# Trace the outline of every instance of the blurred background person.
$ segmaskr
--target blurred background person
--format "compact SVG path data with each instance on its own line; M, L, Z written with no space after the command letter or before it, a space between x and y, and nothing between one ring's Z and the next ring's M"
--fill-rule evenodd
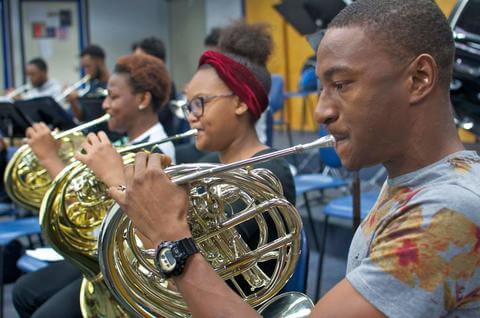
M132 43L132 52L135 54L140 54L144 53L155 57L161 60L166 64L166 51L165 46L162 40L158 38L154 37L147 37L138 42ZM163 126L167 134L168 135L172 135L180 132L179 126L180 126L179 120L172 111L169 107L162 107L158 113L159 120ZM172 80L170 94L168 102L172 101L177 99L176 87Z
M27 90L21 97L24 99L29 99L39 97L48 96L55 97L60 95L62 89L60 84L55 80L49 78L48 73L48 66L45 60L41 58L37 57L29 61L26 66L25 71L26 76L30 85L30 89Z
M70 105L74 117L81 121L83 120L83 114L78 98L84 96L86 97L102 95L102 91L106 89L110 74L106 65L106 55L103 49L97 45L89 45L80 53L80 63L85 75L89 75L90 77L83 92L79 92L78 90L74 91L67 96L66 100Z

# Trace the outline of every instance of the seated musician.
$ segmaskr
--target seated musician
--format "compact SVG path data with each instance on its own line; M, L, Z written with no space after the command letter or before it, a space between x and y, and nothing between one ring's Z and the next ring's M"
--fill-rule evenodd
M41 58L34 58L27 63L25 71L27 77L31 85L31 89L30 89L22 95L22 99L29 99L38 97L49 96L53 97L58 96L61 92L61 87L59 83L55 80L49 78L48 73L48 67L46 62Z
M452 33L444 16L433 0L357 0L342 10L331 23L317 51L316 72L323 85L315 113L317 123L324 123L337 140L336 149L344 166L354 170L381 163L386 167L389 175L376 204L358 229L351 244L346 276L316 304L310 317L480 317L480 213L480 157L474 152L465 150L457 135L453 120L449 94L454 48ZM115 197L126 196L124 209L140 232L159 247L163 241L175 241L192 236L185 217L187 196L184 189L171 183L160 167L160 154L139 154L134 165L126 167L126 193L112 187L111 194ZM199 252L186 259L186 266L174 280L194 317L258 317L257 313L228 288ZM157 224L162 224L162 231L158 231Z
M78 98L82 96L89 97L103 96L100 91L106 88L110 74L106 65L106 56L104 51L99 45L89 45L80 53L80 64L86 75L90 75L90 79L86 85L86 90L80 95L78 91L74 91L65 98L70 105L74 117L81 121L83 120L83 116L81 107L79 103Z
M158 109L163 105L169 96L170 78L164 64L160 60L144 54L142 55L127 55L118 60L113 74L110 78L108 84L108 95L103 104L105 111L111 115L108 125L110 130L126 134L130 144L163 139L167 137L156 115ZM80 317L79 297L81 278L81 272L72 265L65 261L55 263L44 269L22 276L17 282L13 290L13 301L19 315L24 317ZM48 171L52 179L64 168L64 164L56 154L59 146L58 142L54 140L48 127L42 123L36 123L26 131L28 142L39 161ZM100 141L111 144L104 132L97 134L89 133L84 148L88 150L92 149L90 145ZM160 151L174 159L174 148L172 142L160 144ZM100 157L97 162L106 163L110 168L116 163L109 161L105 158ZM124 167L120 161L120 167Z
M135 54L148 54L156 57L160 59L166 64L166 50L163 41L155 37L149 37L133 44L132 45L132 52ZM176 120L175 116L169 107L162 107L158 114L159 120L164 127L168 135L173 135L177 133L176 126ZM171 89L169 99L169 101L177 99L176 89L175 85L172 80Z

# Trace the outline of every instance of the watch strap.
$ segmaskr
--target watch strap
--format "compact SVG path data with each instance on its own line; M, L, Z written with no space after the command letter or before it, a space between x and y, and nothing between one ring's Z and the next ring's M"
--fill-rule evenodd
M192 237L187 237L189 238L180 239L182 240L177 241L178 243L183 249L187 255L188 256L190 256L198 252L197 246L196 245Z
M159 244L156 251L156 257L155 259L156 265L163 277L167 279L173 276L178 276L182 273L186 263L187 259L192 255L199 252L194 241L192 237L190 237L175 241L165 241ZM176 263L174 270L170 272L166 272L162 270L161 266L159 266L158 259L160 250L165 247L171 248L172 255L175 259Z

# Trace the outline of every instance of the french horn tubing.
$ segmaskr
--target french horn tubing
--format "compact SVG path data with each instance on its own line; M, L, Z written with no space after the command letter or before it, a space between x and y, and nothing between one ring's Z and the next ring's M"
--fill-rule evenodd
M84 317L123 317L124 314L112 298L103 282L100 272L97 254L97 239L100 225L108 210L113 204L113 200L108 196L106 187L91 171L86 165L79 161L75 161L66 167L58 174L45 194L40 210L40 220L42 232L54 249L75 266L85 275L80 298L87 300L81 302L81 307ZM141 151L160 144L185 138L196 135L197 130L193 129L186 132L159 140L128 146L117 151L121 154L125 165L133 162L135 152ZM85 294L92 296L86 298Z
M189 207L187 218L195 243L202 254L220 276L251 306L256 307L266 302L281 290L293 273L300 253L300 233L302 226L301 219L295 207L284 198L281 183L271 172L265 169L250 169L251 165L309 149L333 146L335 142L333 136L328 135L308 144L297 146L225 165L205 164L191 164L168 167L164 170L175 184L189 184ZM99 260L104 279L110 291L128 314L137 317L189 317L190 313L182 297L169 282L162 279L154 264L154 250L145 248L135 233L135 227L117 204L108 213L102 225L99 240ZM258 230L258 236L252 241L243 239L242 226L247 223ZM266 262L274 262L273 272L267 273L265 266Z
M39 162L29 145L25 144L20 147L15 153L7 165L4 174L4 179L5 189L8 195L13 201L27 210L36 211L40 208L41 202L46 192L52 181L45 168ZM85 139L82 130L89 128L109 120L110 116L108 113L98 118L63 132L53 134L53 138L60 141L59 156L66 165L73 161L75 152L78 150Z

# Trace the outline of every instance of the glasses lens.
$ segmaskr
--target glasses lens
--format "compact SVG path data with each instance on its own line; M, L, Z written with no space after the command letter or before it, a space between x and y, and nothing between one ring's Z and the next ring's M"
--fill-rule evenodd
M193 115L197 116L201 116L203 112L203 101L201 97L194 97L189 104L189 109Z

